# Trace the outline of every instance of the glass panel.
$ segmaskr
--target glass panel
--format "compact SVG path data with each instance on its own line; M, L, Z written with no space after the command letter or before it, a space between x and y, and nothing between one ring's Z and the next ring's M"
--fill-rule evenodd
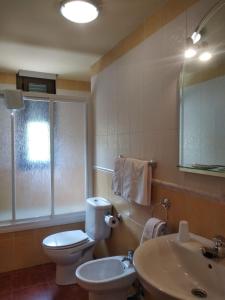
M0 97L0 221L3 221L12 219L12 194L11 167L11 128L10 111L6 109L3 98Z
M54 104L54 118L55 122L54 127L54 135L55 139L54 148L55 153L54 160L54 188L55 210L55 214L69 213L84 210L85 204L85 169L86 153L85 146L86 142L85 119L85 103L76 103L58 102Z
M49 111L49 103L45 101L35 101L25 100L25 109L17 112L15 116L15 153L16 157L15 170L16 194L16 219L30 218L50 215L51 211L51 188L50 147L50 134Z

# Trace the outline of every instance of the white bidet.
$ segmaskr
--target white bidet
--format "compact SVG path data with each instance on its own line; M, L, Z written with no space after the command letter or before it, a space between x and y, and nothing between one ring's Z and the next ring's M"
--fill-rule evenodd
M78 284L85 289L89 291L89 300L126 300L128 295L129 288L136 279L136 273L133 264L129 262L123 262L124 256L112 256L114 257L109 257L95 260L87 262L79 266L76 270L76 275Z

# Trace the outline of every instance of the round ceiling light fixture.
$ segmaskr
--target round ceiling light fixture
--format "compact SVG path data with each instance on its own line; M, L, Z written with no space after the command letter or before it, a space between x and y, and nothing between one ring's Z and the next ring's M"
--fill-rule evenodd
M60 10L62 15L67 19L73 22L78 23L87 23L91 22L97 18L99 14L99 10L98 9L92 2L93 1L83 0L68 0L62 2Z

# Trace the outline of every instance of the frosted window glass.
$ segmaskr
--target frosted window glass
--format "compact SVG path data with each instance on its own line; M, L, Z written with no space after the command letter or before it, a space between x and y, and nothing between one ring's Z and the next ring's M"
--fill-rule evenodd
M54 188L55 210L55 214L70 213L84 210L85 204L85 163L86 159L85 146L86 142L85 123L85 104L81 103L58 102L54 104L54 150L55 153L54 158Z
M6 109L5 105L2 98L0 96L0 221L3 221L12 219L12 204L11 206L12 199L11 184L12 186L11 177L11 130L10 111Z
M16 205L16 219L32 218L37 217L50 215L51 211L51 189L50 146L49 103L45 101L35 101L25 100L25 109L17 112L15 116L15 150L16 156L15 171Z

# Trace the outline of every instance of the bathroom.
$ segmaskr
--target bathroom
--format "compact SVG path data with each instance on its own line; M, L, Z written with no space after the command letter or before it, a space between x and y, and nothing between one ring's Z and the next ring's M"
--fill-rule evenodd
M61 105L62 111L73 112L73 109L63 110L65 101L77 100L76 104L86 103L86 110L82 117L88 119L88 137L82 139L83 159L78 159L82 164L83 171L82 176L89 180L86 189L88 197L98 196L107 199L113 206L113 215L121 215L119 225L113 229L109 238L98 243L93 254L98 258L120 255L127 255L128 250L135 250L139 246L145 224L152 215L152 210L154 206L154 217L165 219L164 210L158 204L163 199L169 199L170 205L168 212L168 228L171 233L177 232L181 220L188 221L190 232L211 240L215 235L225 236L225 190L223 177L195 172L185 172L179 168L179 136L180 132L179 115L179 76L185 59L183 54L187 41L209 10L217 4L219 0L144 0L121 1L125 4L119 7L127 18L125 23L121 17L121 12L117 10L118 18L117 31L121 31L119 35L103 33L108 47L103 47L101 43L100 25L93 28L94 38L87 49L81 35L84 29L62 18L58 5L61 1L37 1L19 1L20 4L7 0L0 0L0 90L9 89L16 89L18 71L22 69L31 72L58 74L56 80L56 94L48 97L53 106ZM48 220L42 217L39 221L32 220L7 224L1 220L0 235L0 299L88 299L88 293L76 284L62 287L55 285L55 267L43 250L42 243L43 239L52 234L68 230L85 230L85 197L78 199L74 209L74 215ZM112 178L115 158L120 155L148 161L153 160L156 164L152 169L151 196L151 205L146 207L128 202L112 193ZM73 176L80 182L79 174L68 173L68 161L60 171L63 175L55 185L54 193L62 203L66 202L68 213L73 201L74 185ZM32 181L28 174L21 184L26 189L21 191L21 203L25 208L35 206L36 201L33 197L31 204L24 194L35 196L40 192L39 201L45 199L37 187L28 192L26 184ZM101 22L105 9L113 28L116 12L106 10L111 1L103 1L102 10L97 19L92 23L81 26L95 26L95 22ZM1 173L0 185L1 189L0 209L9 190L8 177ZM67 30L81 40L80 49L71 37L64 39ZM144 289L144 299L159 300ZM48 176L42 175L41 187L52 179ZM69 138L68 128L64 127L61 138ZM50 191L49 200L45 208L47 212L51 208ZM78 118L72 118L69 128L74 129L72 125ZM25 94L27 101L31 101L29 92ZM77 186L84 190L84 181ZM8 201L7 211L11 211L11 205ZM56 32L50 39L48 32ZM73 149L67 157L74 157ZM137 18L131 18L137 9ZM52 173L52 167L48 166L48 173ZM42 14L33 14L41 10ZM63 185L57 190L57 184ZM114 4L113 9L120 4ZM90 32L85 32L91 38ZM40 170L46 172L46 167ZM0 161L5 159L1 156Z

